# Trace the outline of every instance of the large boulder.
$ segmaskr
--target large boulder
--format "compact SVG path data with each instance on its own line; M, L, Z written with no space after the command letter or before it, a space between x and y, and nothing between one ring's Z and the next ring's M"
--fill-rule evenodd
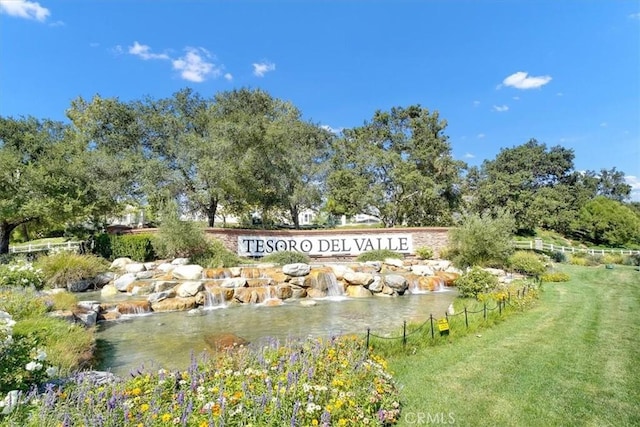
M136 277L134 273L127 273L115 279L113 283L117 290L121 292L126 292L130 284L136 281Z
M311 268L309 264L303 263L293 263L289 264L283 265L282 269L283 273L289 276L296 277L306 276L310 272Z
M431 266L427 265L413 265L411 268L411 272L417 275L422 276L433 276L434 274L434 270Z
M158 280L152 283L154 283L154 292L161 292L166 291L173 288L178 285L177 281Z
M122 258L117 258L111 263L110 268L110 269L114 269L121 270L125 268L127 264L129 264L133 262L130 258L124 257L120 257Z
M124 268L125 272L130 273L138 273L144 271L146 271L146 266L142 263L137 263L133 262L125 265Z
M346 295L350 297L357 298L364 298L371 297L373 294L367 289L364 286L360 285L355 285L351 286L348 286L346 290Z
M227 288L238 288L245 287L247 283L247 279L240 277L236 277L234 278L229 278L225 279L220 283L220 287Z
M110 285L105 285L101 290L101 295L103 298L107 298L111 296L117 295L119 292L115 285L109 284Z
M158 292L153 293L149 295L147 299L151 304L156 303L165 299L169 298L173 298L177 295L174 289L167 289L169 290L165 290Z
M408 284L407 280L404 276L397 274L389 274L384 276L384 280L385 284L401 295L407 290Z
M190 264L185 265L179 265L171 271L173 278L180 280L198 280L202 279L203 275L203 267L198 265Z
M404 261L400 259L396 258L387 258L384 260L384 264L395 267L400 268L402 268L404 265Z
M184 311L192 309L196 307L196 301L195 297L179 298L168 298L151 304L152 310L157 312L170 311Z
M360 272L348 272L344 274L344 280L350 285L356 285L367 286L371 284L374 280L374 275L370 273Z
M191 297L196 295L196 294L204 289L202 282L198 281L186 281L176 286L176 295L183 298L186 297Z
M122 314L142 314L147 313L151 311L151 304L146 300L140 300L138 301L132 301L122 302L117 305L117 311Z
M90 288L92 285L92 280L90 279L82 279L71 282L67 282L67 290L70 292L83 292Z

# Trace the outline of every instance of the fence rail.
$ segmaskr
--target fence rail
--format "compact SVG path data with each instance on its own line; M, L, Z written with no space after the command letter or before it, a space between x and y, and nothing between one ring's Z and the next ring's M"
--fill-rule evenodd
M640 254L640 250L616 249L606 249L584 248L568 247L546 243L540 240L532 240L528 241L512 241L516 249L526 249L556 252L571 253L587 253L592 255L618 254L625 255Z
M68 241L70 242L58 243L52 243L34 244L11 246L9 248L9 253L27 253L36 252L49 251L53 249L72 250L79 250L84 242L78 241Z

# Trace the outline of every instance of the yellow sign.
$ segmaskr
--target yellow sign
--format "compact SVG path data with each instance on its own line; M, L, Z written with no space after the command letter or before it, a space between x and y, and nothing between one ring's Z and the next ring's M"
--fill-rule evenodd
M438 328L440 332L449 331L449 327L448 320L447 318L442 318L437 321L438 327Z

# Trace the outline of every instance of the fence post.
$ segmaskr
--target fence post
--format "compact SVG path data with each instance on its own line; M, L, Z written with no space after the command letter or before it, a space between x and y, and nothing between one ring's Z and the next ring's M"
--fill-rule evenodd
M465 323L467 330L469 326L468 324L468 320L467 309L465 305L464 309L465 319Z
M366 346L367 352L369 351L370 335L370 328L367 328L366 342Z
M431 334L433 340L435 337L434 333L433 316L434 315L430 314L430 318Z
M485 322L487 318L487 308L486 301L483 305L483 315Z
M403 346L406 346L406 320L404 320L403 325Z
M502 307L502 299L501 299L497 301L499 302L498 303L499 315L501 315Z

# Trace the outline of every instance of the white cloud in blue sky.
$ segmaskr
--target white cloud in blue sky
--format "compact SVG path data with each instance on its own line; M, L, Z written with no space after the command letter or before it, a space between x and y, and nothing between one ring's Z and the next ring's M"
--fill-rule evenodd
M184 56L172 61L173 69L180 71L181 78L193 82L202 82L209 77L219 77L222 73L222 69L213 63L208 61L213 57L205 48L195 48L189 47L184 49L186 52Z
M510 87L523 90L539 88L545 85L551 81L552 77L548 75L540 76L531 76L526 72L520 71L510 75L504 79L502 83L499 87L503 86Z
M625 178L627 184L631 186L631 200L640 202L640 178L637 177L632 175L626 175Z
M141 44L135 40L133 45L128 48L128 53L133 55L138 56L144 60L155 59L159 59L168 60L169 56L166 54L160 54L152 53L150 47L146 45Z
M506 105L494 105L492 108L493 111L498 112L505 112L509 110L509 107Z
M44 22L50 14L49 10L38 3L25 0L0 0L0 12L16 17L36 20L42 22Z
M266 62L254 63L252 64L253 68L253 74L258 77L262 77L268 72L274 71L276 68L275 64L265 61Z

